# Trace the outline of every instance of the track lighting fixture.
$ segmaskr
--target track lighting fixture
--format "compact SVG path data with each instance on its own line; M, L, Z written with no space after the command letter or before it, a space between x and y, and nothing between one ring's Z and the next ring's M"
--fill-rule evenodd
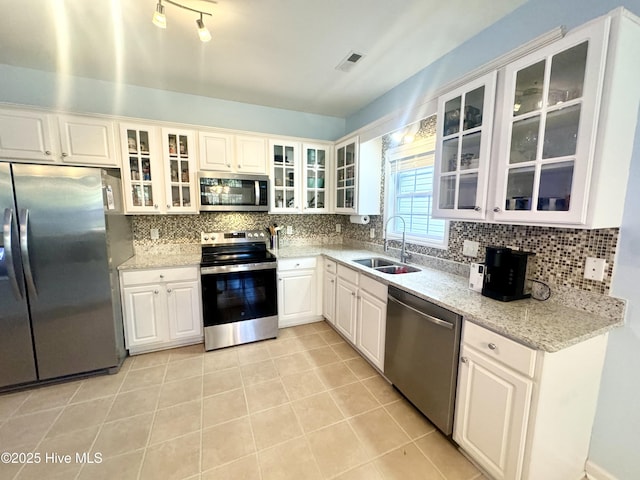
M152 23L158 27L165 29L167 25L166 17L164 12L165 8L162 4L163 1L175 6L200 14L200 18L196 20L196 23L199 37L202 42L206 42L211 41L212 37L210 32L205 25L203 19L204 15L212 16L212 14L184 5L173 0L158 0L152 19ZM213 0L199 0L202 2L217 4L217 1Z

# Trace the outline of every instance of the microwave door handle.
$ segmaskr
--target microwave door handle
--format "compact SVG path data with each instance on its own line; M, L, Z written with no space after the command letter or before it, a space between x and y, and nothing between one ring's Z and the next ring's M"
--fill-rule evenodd
M20 214L20 242L23 261L25 278L29 291L32 296L37 297L37 291L31 267L29 252L28 237L29 213L28 209L21 209Z
M13 217L13 210L9 208L5 208L4 214L3 231L3 241L5 256L4 262L6 271L15 297L19 300L23 300L23 294L18 283L14 264L13 249L13 228L14 224Z
M259 206L260 204L260 190L259 181L257 180L256 179L254 183L255 195L255 206Z

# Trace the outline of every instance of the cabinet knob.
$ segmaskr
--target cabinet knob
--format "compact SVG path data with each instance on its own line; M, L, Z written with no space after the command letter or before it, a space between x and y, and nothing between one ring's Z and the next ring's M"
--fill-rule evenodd
M501 209L499 207L495 207L493 210L493 212L497 213L501 212Z
M493 343L490 343L487 345L490 350L496 350L497 346Z
M170 293L172 292L172 289L169 288L168 290L167 288L167 292Z
M238 164L238 169L241 169L242 167L242 165L240 164Z
M282 278L277 279L281 282L282 282Z
M45 154L49 156L52 155L52 152L48 150L46 152L45 150Z
M467 357L461 357L461 362L465 364L469 362L468 361Z
M154 290L154 294L157 294L155 295L159 294L159 292L156 288L156 290Z
M295 268L298 268L300 265L298 262L295 266Z
M154 204L154 208L158 209L157 208L159 207L158 204Z
M68 155L68 154L64 152L60 155L63 157L67 157Z
M160 274L160 278L163 279L164 277L164 275L162 274Z
M352 292L351 295L354 296L355 296L355 292Z
M166 205L167 209L170 209L172 207L170 206L172 205L168 204Z
M331 282L329 283L332 283L333 285L334 281L333 279L329 281Z
M475 206L474 209L476 212L480 212L481 211L481 207L477 206Z

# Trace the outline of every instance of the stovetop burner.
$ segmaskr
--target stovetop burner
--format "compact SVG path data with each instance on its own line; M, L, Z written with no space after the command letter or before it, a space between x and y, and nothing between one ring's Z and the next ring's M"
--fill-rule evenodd
M201 233L202 254L201 261L201 266L212 266L245 264L252 263L275 262L276 258L272 253L268 251L266 242L267 238L264 232L256 231L235 231L233 232L221 232Z

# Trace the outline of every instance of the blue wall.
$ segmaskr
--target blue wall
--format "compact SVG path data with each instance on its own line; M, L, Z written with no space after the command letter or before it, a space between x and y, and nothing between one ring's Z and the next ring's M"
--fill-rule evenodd
M180 93L77 77L57 75L47 72L4 65L0 65L0 102L6 102L52 108L82 113L94 113L151 119L200 125L327 140L335 140L345 134L345 120L341 118L318 115Z

